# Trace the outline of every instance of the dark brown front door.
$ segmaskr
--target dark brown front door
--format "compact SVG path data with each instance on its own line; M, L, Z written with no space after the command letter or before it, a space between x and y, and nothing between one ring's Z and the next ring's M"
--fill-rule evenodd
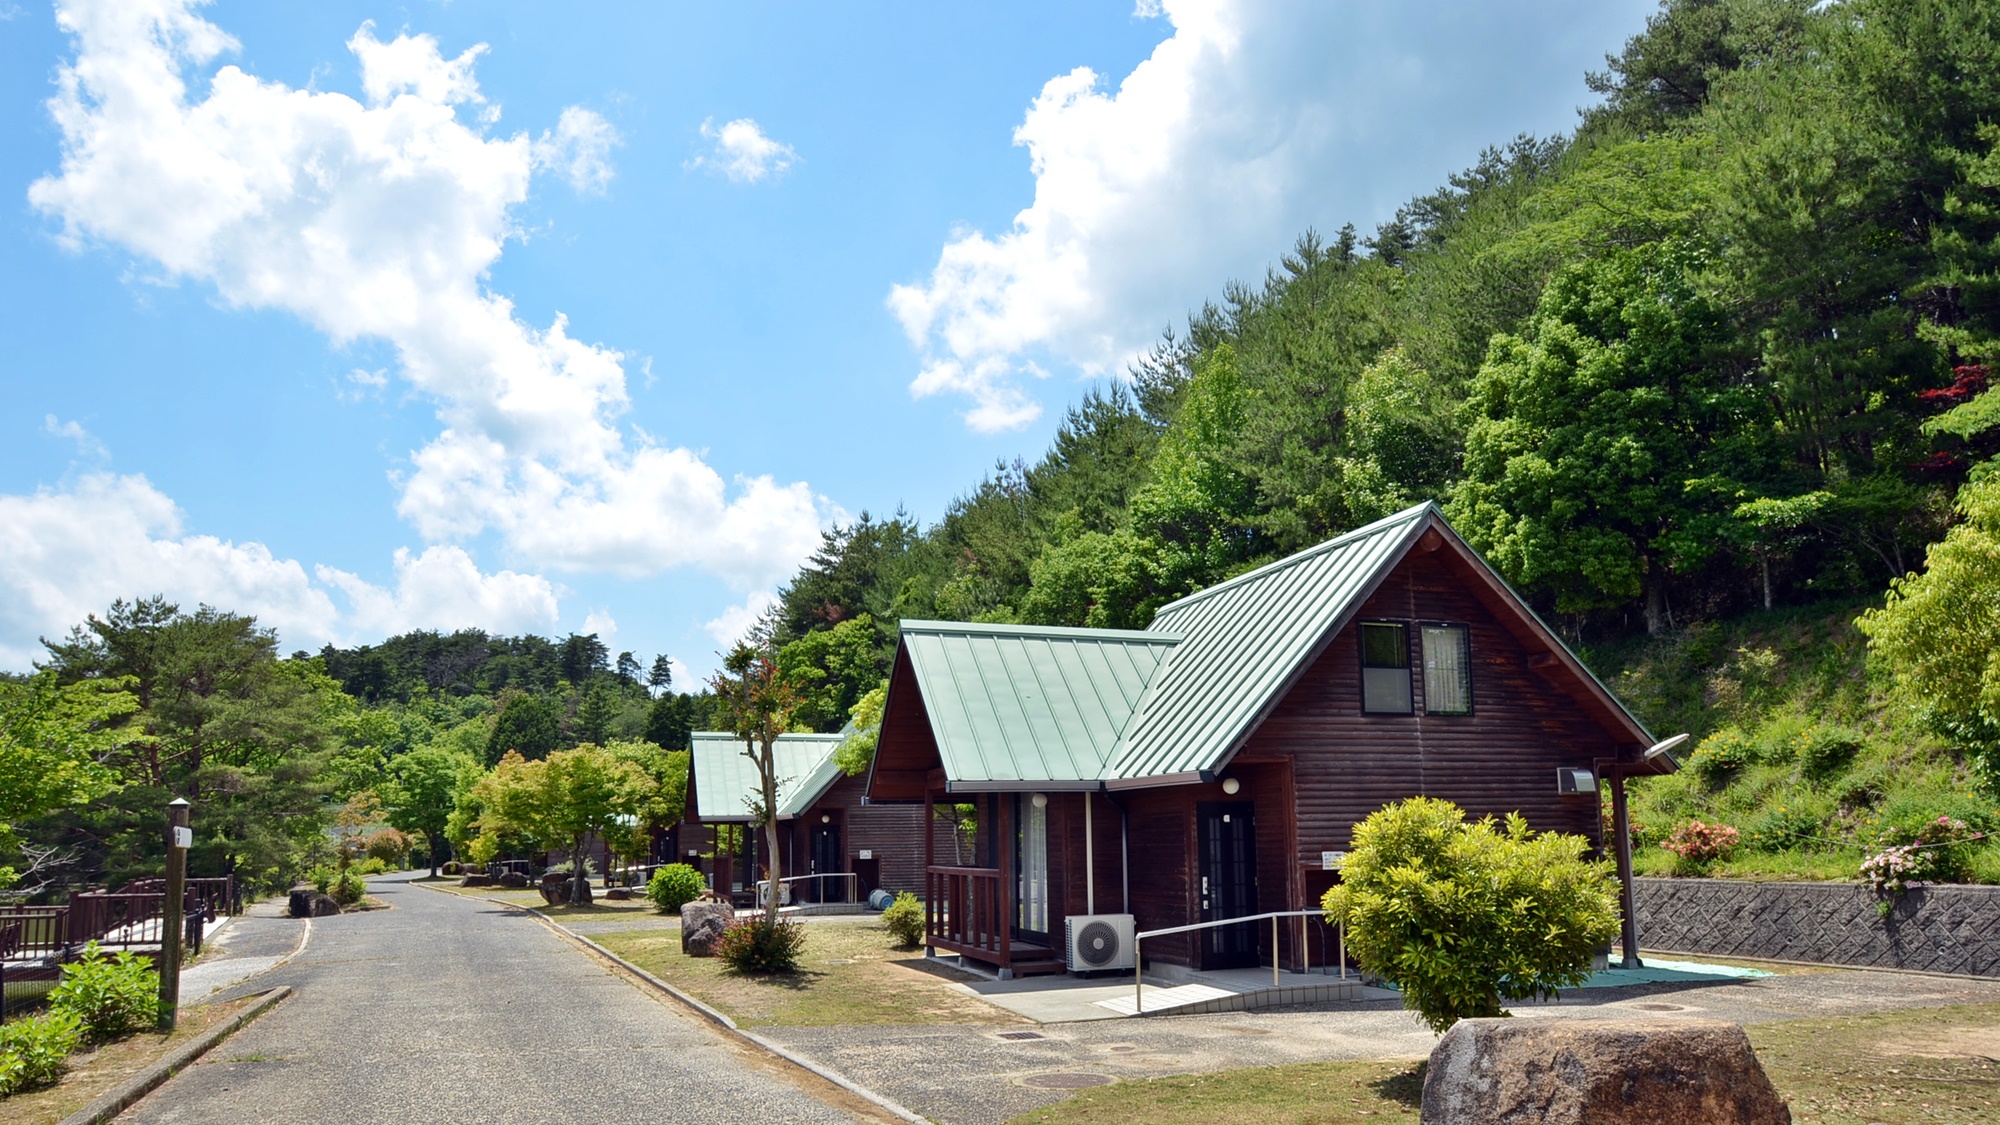
M1198 803L1200 920L1204 922L1256 914L1258 910L1256 881L1254 807L1250 802ZM1219 926L1202 930L1201 967L1207 969L1248 967L1259 963L1256 925L1247 923L1235 926Z
M826 874L845 871L845 854L842 846L840 825L813 825L809 839L810 874ZM844 902L846 898L848 879L814 879L809 881L807 901L828 902Z

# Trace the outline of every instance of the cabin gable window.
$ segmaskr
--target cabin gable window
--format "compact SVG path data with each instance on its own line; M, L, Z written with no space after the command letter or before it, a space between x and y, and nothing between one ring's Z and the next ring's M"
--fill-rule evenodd
M1424 681L1425 714L1447 716L1471 715L1473 707L1469 643L1469 629L1463 625L1440 623L1425 623L1420 626Z
M1362 710L1366 713L1391 714L1411 714L1413 709L1408 630L1405 624L1398 622L1361 622L1360 628L1362 675Z

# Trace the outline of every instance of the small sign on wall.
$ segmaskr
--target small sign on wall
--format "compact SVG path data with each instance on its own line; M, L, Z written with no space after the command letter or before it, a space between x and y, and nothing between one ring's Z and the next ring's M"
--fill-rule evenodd
M191 827L181 826L174 826L173 831L173 845L178 848L186 849L191 847L193 843L193 835Z
M1343 851L1326 850L1321 852L1321 869L1329 871L1339 870L1344 863L1347 853Z
M869 860L873 859L872 849L860 849L857 857L862 860Z

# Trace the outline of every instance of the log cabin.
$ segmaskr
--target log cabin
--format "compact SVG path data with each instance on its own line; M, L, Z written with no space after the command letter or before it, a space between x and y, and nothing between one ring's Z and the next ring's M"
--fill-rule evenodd
M799 901L864 901L873 890L916 890L924 884L923 812L913 804L872 805L864 800L865 778L847 776L832 759L843 734L785 734L772 747L778 774L778 815L782 868L785 877L852 874L853 878L799 879L791 884ZM704 871L717 891L754 899L765 841L754 814L761 792L758 771L738 737L721 731L692 733L687 811L674 836L676 854ZM732 825L742 828L740 854L716 846L717 826Z
M1627 904L1626 957L1635 958L1622 779L1675 768L1645 728L1447 523L1435 505L1425 503L1164 606L1143 631L904 620L866 793L872 804L922 803L927 825L939 806L970 807L977 830L972 864L939 863L936 827L924 839L928 946L993 966L1002 976L1064 969L1066 919L1127 915L1124 930L1148 931L1313 907L1335 880L1355 824L1388 803L1418 794L1450 799L1475 816L1520 811L1534 828L1578 834L1601 856L1606 846L1597 780L1609 781L1616 815L1612 836ZM1322 923L1294 918L1282 925L1237 923L1148 938L1141 953L1148 962L1208 970L1278 963L1295 970L1328 963L1332 943Z

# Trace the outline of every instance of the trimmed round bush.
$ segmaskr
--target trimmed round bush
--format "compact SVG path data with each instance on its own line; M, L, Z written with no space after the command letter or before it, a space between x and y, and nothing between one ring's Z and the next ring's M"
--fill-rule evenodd
M56 1010L34 1018L14 1019L0 1026L0 1097L50 1084L57 1080L67 1068L67 1056L80 1044L83 1023L72 1012Z
M731 971L746 974L776 974L796 971L806 936L806 927L800 923L780 921L774 923L758 917L729 926L715 943L714 954Z
M112 1039L153 1023L157 1015L159 976L149 963L124 950L107 958L93 941L87 945L80 960L62 966L62 980L49 994L52 1009L75 1016L84 1034L96 1042Z
M925 915L922 902L911 892L906 890L898 892L895 899L882 913L881 920L895 938L901 948L913 948L921 944L925 936Z
M698 898L706 887L699 872L689 864L675 863L656 869L647 884L646 896L660 912L675 913L682 906Z

